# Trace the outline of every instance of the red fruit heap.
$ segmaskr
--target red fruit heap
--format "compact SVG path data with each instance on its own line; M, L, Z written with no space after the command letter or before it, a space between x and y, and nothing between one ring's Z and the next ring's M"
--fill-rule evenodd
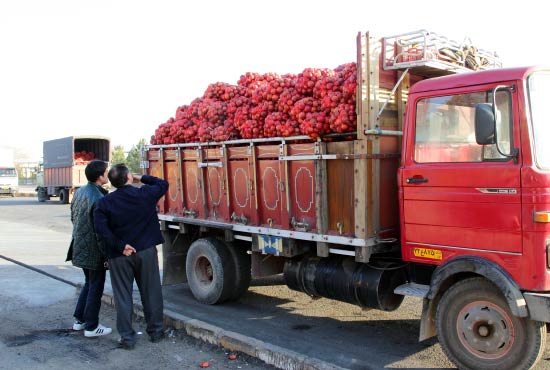
M342 64L334 69L305 68L299 75L270 73L263 74L248 72L241 76L236 85L219 82L209 85L201 98L194 99L190 104L178 107L175 117L159 125L151 139L151 144L164 144L221 141L270 137L285 137L301 135L307 135L316 140L329 132L342 133L354 131L356 127L355 103L356 95L356 63Z
M88 152L84 150L80 151L76 151L74 154L74 158L75 164L79 165L80 164L86 164L95 159L95 154L92 152Z

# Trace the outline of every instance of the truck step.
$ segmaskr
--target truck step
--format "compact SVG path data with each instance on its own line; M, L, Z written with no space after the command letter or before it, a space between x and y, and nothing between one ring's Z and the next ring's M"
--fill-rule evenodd
M421 298L425 298L428 294L430 286L421 284L413 283L408 283L399 286L395 288L394 293L406 296L413 296Z

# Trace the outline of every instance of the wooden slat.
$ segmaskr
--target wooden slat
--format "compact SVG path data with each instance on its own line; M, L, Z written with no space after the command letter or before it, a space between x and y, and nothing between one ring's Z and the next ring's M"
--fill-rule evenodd
M354 174L355 178L354 183L354 192L355 196L354 203L355 236L358 238L366 238L367 234L367 215L369 208L367 201L367 192L369 188L368 180L369 182L368 172L367 159L356 159L354 162ZM354 143L354 154L367 154L367 140L356 140Z
M337 224L342 224L341 228L343 235L353 235L355 231L355 201L355 185L354 164L355 160L327 160L327 173L328 223L328 230L331 234L339 232ZM337 142L327 144L327 150L328 154L348 154L354 152L354 142Z
M202 198L202 202L204 218L208 218L209 214L206 197L207 196L206 191L206 184L204 173L208 168L209 167L204 167L206 168L197 168L199 180L199 185L201 189ZM199 147L197 150L197 162L199 163L203 162L204 150L204 149Z
M327 171L327 160L318 160L314 162L315 174L315 195L316 219L317 233L322 234L327 234L328 228L328 214L329 208L328 208L327 185L328 180ZM327 243L319 242L317 244L317 255L323 257L328 257L329 253L329 247ZM320 149L318 154L326 154L326 144L321 142L319 149Z

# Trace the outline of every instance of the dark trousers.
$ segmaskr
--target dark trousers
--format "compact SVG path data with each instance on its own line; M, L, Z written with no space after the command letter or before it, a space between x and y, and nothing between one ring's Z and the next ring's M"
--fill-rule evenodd
M132 327L133 305L133 281L135 280L140 292L145 318L147 325L146 331L152 337L156 337L162 335L163 331L163 301L160 277L157 250L155 246L135 253L130 256L123 256L115 258L109 260L109 268L115 303L117 314L117 329L123 341L130 344L134 344L136 340L136 334Z
M83 268L85 279L85 283L80 293L75 310L73 315L78 321L85 322L85 330L91 331L96 329L99 323L99 313L101 305L101 298L103 293L106 274L105 269L94 270Z

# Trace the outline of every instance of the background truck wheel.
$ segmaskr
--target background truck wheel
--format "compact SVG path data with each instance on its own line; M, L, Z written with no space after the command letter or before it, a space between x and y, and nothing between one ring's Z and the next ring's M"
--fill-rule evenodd
M211 304L216 304L224 302L231 296L235 289L235 267L232 256L227 247L224 243L214 238L206 238L197 240L191 244L186 260L186 273L189 286L195 298L202 303Z
M59 202L62 204L68 204L69 202L69 191L66 189L61 189L59 195Z
M438 337L444 351L452 362L460 369L482 369L493 370L530 369L532 365L538 361L543 354L546 340L546 324L513 316L506 301L496 286L484 278L470 278L457 283L444 294L438 306L436 317Z
M235 267L235 288L229 299L232 300L236 300L240 298L248 289L250 285L251 279L251 259L247 252L245 247L232 243L228 243L227 246L232 256Z
M44 202L49 199L48 198L47 193L45 189L39 189L37 192L37 197L39 202Z

